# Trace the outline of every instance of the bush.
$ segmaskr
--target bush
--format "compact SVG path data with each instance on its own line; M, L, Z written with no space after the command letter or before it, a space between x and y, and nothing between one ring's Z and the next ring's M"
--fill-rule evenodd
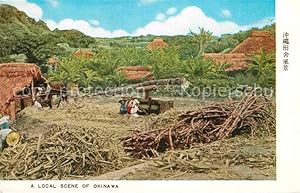
M249 72L253 74L256 78L256 83L262 87L275 87L276 71L276 67L275 62L276 60L275 51L268 53L263 49L258 53L253 55L250 60L250 67L248 71Z

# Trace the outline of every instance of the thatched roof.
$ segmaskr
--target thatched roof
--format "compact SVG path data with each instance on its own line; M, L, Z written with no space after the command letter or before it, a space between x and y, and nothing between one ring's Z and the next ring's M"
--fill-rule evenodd
M273 50L275 50L276 45L274 37L272 37L271 33L267 31L253 31L249 37L247 38L241 43L233 49L231 53L241 53L248 54L250 55L259 52L263 47L267 52L271 52Z
M228 71L244 70L248 68L248 63L247 63L250 56L251 55L258 52L263 48L268 52L270 52L275 49L275 40L270 33L271 32L265 31L253 31L250 36L237 46L233 49L231 53L225 53L227 54L219 53L208 53L203 56L206 58L210 58L215 61L215 62L220 64L227 63L231 64L232 65L225 70Z
M169 45L165 42L164 41L164 40L160 38L157 38L155 39L146 46L148 49L156 49L161 48L165 48Z
M73 56L78 57L91 58L96 54L89 49L80 49L76 50L73 54Z
M50 65L57 65L58 63L58 58L52 57L48 59L47 64Z
M120 72L125 75L128 80L136 80L149 79L147 80L153 79L152 67L138 66L128 66L126 67L122 67L117 69L118 72Z
M204 55L205 58L209 58L213 60L217 63L219 64L223 64L225 63L232 64L227 68L224 70L228 71L243 70L248 68L247 62L247 58L248 58L245 54L241 53L229 53L225 54L215 53L209 53Z
M5 114L10 114L9 103L13 100L16 92L29 85L32 83L32 79L35 80L40 80L44 81L45 80L42 75L40 69L37 65L33 64L23 63L6 63L4 64L0 64L0 86L1 84L0 91L0 113Z

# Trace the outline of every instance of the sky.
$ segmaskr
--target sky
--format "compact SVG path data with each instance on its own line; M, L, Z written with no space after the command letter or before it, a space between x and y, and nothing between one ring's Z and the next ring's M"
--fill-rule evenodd
M41 19L45 21L50 29L76 29L92 37L108 37L135 36L151 34L156 35L184 35L192 31L197 32L198 28L202 27L207 30L218 36L228 33L233 33L253 27L261 27L275 21L275 0L0 0L0 4L10 4L25 12L30 16L37 20Z

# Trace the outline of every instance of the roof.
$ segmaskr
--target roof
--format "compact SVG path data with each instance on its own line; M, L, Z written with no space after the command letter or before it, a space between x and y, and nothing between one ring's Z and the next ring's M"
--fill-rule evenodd
M231 53L243 53L248 54L250 55L259 52L263 47L267 52L271 52L273 50L275 50L276 45L274 37L272 37L271 33L267 31L253 31L249 37L247 38L233 49Z
M42 77L40 69L37 65L29 63L2 63L4 64L0 64L0 76L1 78L8 77L8 78L15 77L34 77L38 78Z
M165 42L164 41L164 40L160 38L157 38L155 39L146 46L148 49L153 49L164 48L168 46L169 45Z
M91 58L96 54L89 49L80 49L76 50L73 54L73 56L78 57Z
M247 61L247 55L242 53L229 53L225 54L217 53L208 53L204 55L205 58L209 58L215 61L216 63L221 64L228 63L232 65L227 68L224 70L228 71L243 70L248 68Z
M249 56L255 53L258 53L263 48L268 52L275 50L276 45L275 40L272 36L270 32L266 31L253 31L250 36L232 50L231 53L207 53L203 56L206 58L210 58L215 61L215 62L220 64L227 63L231 64L232 65L224 70L229 71L244 70L248 68L248 62Z
M52 57L48 59L47 64L50 65L54 65L58 64L58 59L53 57Z
M125 67L122 67L117 69L116 71L118 71L125 75L128 80L137 80L148 79L152 79L153 77L152 69L151 67L139 66L129 66Z
M33 64L23 63L6 63L4 64L0 64L0 86L1 84L0 91L0 113L5 114L9 114L10 112L9 108L9 104L13 99L16 91L18 91L27 86L31 84L32 80L45 80L41 73L40 69L37 65Z

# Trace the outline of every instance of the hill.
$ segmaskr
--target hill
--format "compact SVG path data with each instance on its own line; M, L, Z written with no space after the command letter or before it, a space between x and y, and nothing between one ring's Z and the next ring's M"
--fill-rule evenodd
M12 6L3 4L4 5L0 5L0 24L1 28L0 29L0 33L7 30L7 28L13 27L17 27L21 28L25 31L30 32L28 31L35 32L50 31L46 24L46 23L41 20L40 21L36 21L32 18L28 17L25 13L25 12L20 11L16 8Z
M0 5L0 62L11 61L16 59L19 55L23 55L26 61L34 63L43 64L49 57L63 53L64 49L56 45L61 43L65 43L74 48L88 47L91 43L96 42L94 38L87 36L80 32L76 30L66 30L62 31L58 30L51 31L47 26L46 23L41 20L36 22L33 18L28 17L25 13L12 6L8 5Z
M60 30L56 29L52 31L47 27L46 23L41 20L37 21L29 17L23 12L12 6L6 5L0 5L0 62L7 62L16 61L21 62L25 61L39 64L40 65L45 64L49 57L57 56L58 57L70 55L75 50L79 48L89 48L96 53L101 51L102 49L127 48L145 48L154 38L161 38L172 48L178 51L180 57L184 59L193 57L197 55L199 45L195 41L194 37L190 34L173 36L158 36L150 35L134 37L102 38L93 38L88 36L77 30ZM247 31L243 31L233 34L225 34L219 37L213 36L205 52L214 53L224 53L229 52L246 38L252 31L258 29L251 29ZM263 30L275 31L275 24L264 27Z

